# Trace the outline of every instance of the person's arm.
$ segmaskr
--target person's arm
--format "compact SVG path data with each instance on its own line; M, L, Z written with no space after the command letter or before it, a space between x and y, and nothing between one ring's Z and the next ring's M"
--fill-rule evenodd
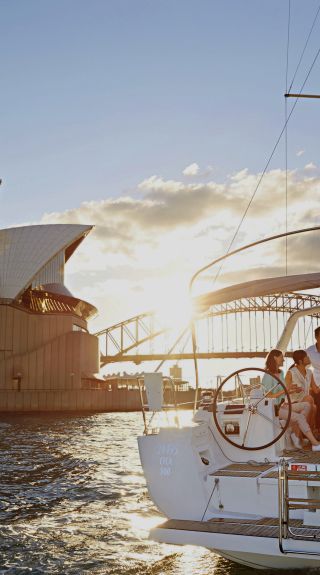
M289 369L286 374L285 378L285 382L287 389L289 393L297 391L297 386L293 384L292 377L292 373L290 369Z
M272 398L277 398L284 395L284 391L285 390L274 393L269 392L267 395L267 397Z
M292 374L290 369L289 369L286 374L285 379L285 383L288 389L289 390L292 385Z
M292 377L292 373L290 369L289 369L286 374L285 378L285 382L287 389L289 393L296 393L300 391L302 391L302 387L298 385L293 383Z
M320 388L316 385L313 374L312 373L310 384L310 391L311 391L316 394L320 393Z
M277 392L276 391L272 391L272 389L276 389L279 385L276 379L271 377L273 376L270 373L269 376L274 384L273 386L271 383L271 389L267 394L266 392L266 397L272 398L276 398L280 397L284 395L284 390L281 390Z

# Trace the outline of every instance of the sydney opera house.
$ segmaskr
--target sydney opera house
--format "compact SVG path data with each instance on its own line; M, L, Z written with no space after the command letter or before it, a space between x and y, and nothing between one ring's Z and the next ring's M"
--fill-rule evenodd
M64 273L65 265L81 242L91 230L91 226L63 224L20 227L0 230L0 411L25 411L77 409L95 408L94 402L102 399L95 399L90 390L90 382L94 380L99 369L99 355L98 338L88 332L87 322L97 311L93 305L72 295L64 285Z

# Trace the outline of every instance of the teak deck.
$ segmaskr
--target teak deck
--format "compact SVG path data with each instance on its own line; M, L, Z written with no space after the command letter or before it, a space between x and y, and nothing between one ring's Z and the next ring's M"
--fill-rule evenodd
M270 518L267 517L256 520L251 520L239 519L215 518L204 522L198 521L181 520L171 519L160 525L159 528L164 529L169 529L220 534L236 535L257 537L278 538L279 534L279 523L277 518ZM320 541L320 528L306 527L301 520L293 519L290 522L290 526L296 533L297 537L302 538L312 538Z
M276 462L268 462L270 463L262 462L261 464L256 461L243 463L232 463L209 474L216 477L228 476L231 477L258 477L262 475L265 478L274 478L278 477L277 464ZM319 465L319 473L320 471L320 452L316 452L299 450L295 452L285 452L284 455L290 464L298 464L307 465L305 464Z
M159 529L166 529L236 535L258 537L279 538L279 519L276 517L265 517L257 519L223 518L218 517L203 521L183 520L171 519L160 525ZM244 463L232 463L209 474L214 477L242 477L254 478L261 477L269 479L274 479L278 477L278 466L277 462L266 462L248 461ZM319 470L313 471L316 476L319 472L319 481L320 479L320 452L304 451L300 450L295 452L288 452L284 454L290 464L304 465L308 464L319 465ZM320 541L320 527L313 527L304 525L302 519L290 519L291 538L308 539L312 538L315 541ZM307 471L288 472L293 475L301 476L301 479L306 480ZM305 508L319 508L319 505Z

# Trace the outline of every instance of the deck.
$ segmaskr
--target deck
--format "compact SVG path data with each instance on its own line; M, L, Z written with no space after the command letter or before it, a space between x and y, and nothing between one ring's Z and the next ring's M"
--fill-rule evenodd
M215 477L253 477L274 478L278 477L278 466L277 462L262 462L250 461L243 463L232 463L209 474ZM319 465L319 469L314 471L320 471L320 452L315 452L304 450L298 450L294 452L284 452L284 456L290 465ZM319 474L319 480L320 478L320 473Z
M163 529L209 533L271 538L279 539L279 517L264 517L256 519L214 517L205 521L169 519L157 528ZM245 463L232 463L210 474L214 477L230 477L241 478L246 477L251 478L278 479L278 462L265 462L249 461ZM290 466L295 465L304 467L310 464L316 466L314 471L290 471L291 479L299 478L303 481L309 479L320 481L320 452L298 451L284 454ZM302 519L290 519L290 538L320 541L320 526L313 526L305 525ZM310 500L309 504L302 506L307 509L320 509L320 503L315 500ZM301 503L291 506L296 509L301 508Z
M204 522L200 521L181 520L171 519L160 525L158 529L169 529L186 531L203 532L217 534L239 535L244 536L273 538L278 539L279 535L279 522L277 518L271 518L266 517L255 520L248 520L232 518L215 518ZM294 535L302 539L308 539L311 537L313 540L320 541L320 528L311 527L303 525L302 520L292 519L290 522L290 526Z

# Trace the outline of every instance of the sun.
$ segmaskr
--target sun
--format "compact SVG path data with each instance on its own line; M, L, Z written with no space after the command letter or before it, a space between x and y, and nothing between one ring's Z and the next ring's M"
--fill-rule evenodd
M177 328L177 329L185 327L190 324L192 317L192 303L188 293L185 292L163 287L162 292L158 294L157 301L154 310L157 316L165 328Z

